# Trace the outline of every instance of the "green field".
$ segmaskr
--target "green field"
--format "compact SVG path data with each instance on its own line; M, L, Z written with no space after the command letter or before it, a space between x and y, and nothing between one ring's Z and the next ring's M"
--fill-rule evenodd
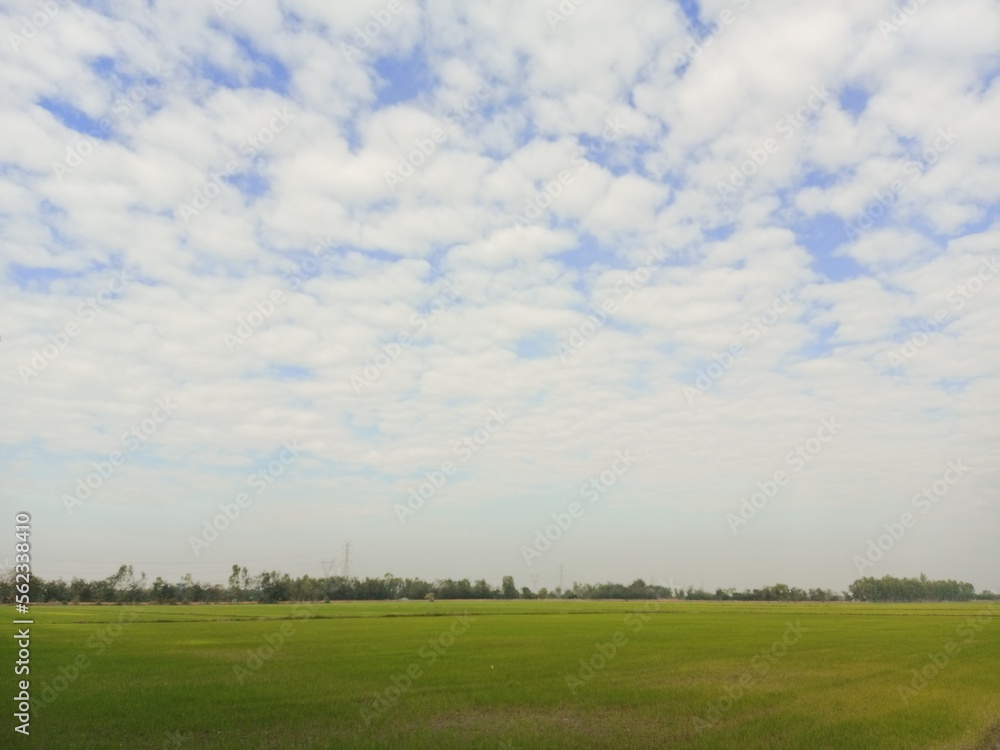
M3 747L80 748L613 748L991 749L1000 742L1000 603L908 605L563 601L457 601L205 606L38 606L32 608L31 685L33 708L30 739L14 732L10 717ZM6 637L4 670L17 658Z

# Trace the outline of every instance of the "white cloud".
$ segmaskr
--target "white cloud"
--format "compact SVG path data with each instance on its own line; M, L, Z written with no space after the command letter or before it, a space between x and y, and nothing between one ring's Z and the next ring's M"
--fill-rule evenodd
M564 539L564 562L578 581L678 573L718 586L773 583L772 549L824 537L827 513L839 513L836 533L790 567L798 585L846 586L855 550L949 460L963 456L976 469L934 531L884 568L933 558L936 573L998 588L995 572L958 553L990 537L981 517L997 504L988 479L996 469L997 322L1000 288L988 265L1000 249L997 45L1000 23L985 0L923 6L890 34L878 26L894 12L889 2L788 9L723 0L701 3L702 21L722 20L710 45L690 28L678 4L586 3L552 27L545 2L457 2L324 4L239 3L231 11L111 4L104 12L68 5L28 43L0 50L5 139L0 143L4 320L0 399L8 499L53 523L53 540L84 565L91 554L79 532L111 528L124 561L175 560L171 566L144 566L154 575L187 573L187 535L283 440L298 436L305 455L213 553L221 581L233 559L256 559L268 524L281 521L281 546L303 566L328 553L331 535L365 550L362 574L522 575L519 544L619 450L634 450L638 461L602 507L600 529ZM845 429L754 522L754 533L731 544L723 515L832 415ZM57 499L165 393L178 399L178 413L69 521ZM452 452L452 444L502 406L510 420L402 535L391 506ZM62 175L54 167L87 137L61 122L67 106L109 124L106 142ZM777 145L728 198L717 191L769 138ZM137 277L88 319L87 304L122 267ZM491 552L476 560L450 555L444 539L464 532ZM218 195L185 219L180 210L217 179ZM242 322L253 330L231 351L224 338ZM685 393L711 368L718 373L693 401ZM250 317L275 290L284 297L267 316ZM863 111L839 101L846 88L867 98ZM778 294L791 293L788 311L766 318ZM293 115L281 132L268 133L276 109ZM121 103L152 69L139 102Z

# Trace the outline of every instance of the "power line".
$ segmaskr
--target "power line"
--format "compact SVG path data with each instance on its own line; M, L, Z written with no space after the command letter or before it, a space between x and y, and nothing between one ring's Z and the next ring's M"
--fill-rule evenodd
M204 565L229 565L230 563L222 561L211 562L207 561L176 560L162 561L143 561L128 563L123 563L121 559L117 560L84 560L79 558L73 559L57 559L34 555L38 561L46 563L72 563L84 565L96 564L106 564L113 565L130 564L134 566L143 565L176 565L181 566ZM301 559L303 563L315 558L315 555L304 555L299 554L290 556L263 558L241 559L241 563L246 562L265 562L269 561Z

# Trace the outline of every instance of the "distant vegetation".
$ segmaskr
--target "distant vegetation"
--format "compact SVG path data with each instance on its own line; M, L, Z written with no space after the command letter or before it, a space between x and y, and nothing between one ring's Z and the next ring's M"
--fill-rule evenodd
M881 602L957 601L968 601L978 598L993 598L991 592L983 592L982 596L977 597L974 587L971 583L948 580L929 580L923 575L918 578L896 578L888 576L878 579L871 577L861 578L850 585L851 597L857 600Z
M743 601L858 601L881 602L968 601L975 599L996 599L1000 596L989 591L977 593L971 583L949 580L933 581L922 575L918 578L868 577L857 580L843 592L812 588L807 590L779 583L754 590L716 589L714 593L691 587L684 588L648 584L640 578L628 585L616 583L588 584L573 583L567 590L517 588L512 576L505 576L498 588L481 579L476 581L447 579L430 582L417 578L399 578L389 574L380 578L330 577L316 578L306 575L296 578L277 571L267 571L251 576L246 568L234 565L227 585L199 583L189 573L176 583L169 583L158 577L150 583L143 572L137 579L131 566L122 565L114 575L96 581L75 577L71 580L32 578L30 586L31 602L72 602L85 603L148 602L163 603L252 601L262 603L327 600L468 599L544 599L549 598L611 600L664 599ZM13 602L14 574L9 572L0 579L0 602Z

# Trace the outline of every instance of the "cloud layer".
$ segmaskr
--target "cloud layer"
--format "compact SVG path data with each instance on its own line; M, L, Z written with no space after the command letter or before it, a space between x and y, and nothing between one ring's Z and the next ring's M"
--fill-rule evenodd
M833 7L788 9L745 0L584 2L243 2L228 0L182 8L49 1L4 10L0 158L3 320L0 389L5 507L34 514L38 574L99 575L126 561L150 573L224 581L231 563L314 574L350 540L355 574L483 577L554 586L561 564L568 580L671 578L678 584L751 586L776 581L843 588L859 574L856 558L909 508L919 521L863 574L954 576L997 590L998 469L1000 213L1000 15L988 0L909 5L851 0ZM599 484L599 500L530 566L519 551L573 502L586 502ZM207 549L191 543L242 492L249 500ZM958 460L970 468L924 511L915 500ZM736 524L730 519L780 471L785 481ZM619 451L635 458L626 472L611 471Z

